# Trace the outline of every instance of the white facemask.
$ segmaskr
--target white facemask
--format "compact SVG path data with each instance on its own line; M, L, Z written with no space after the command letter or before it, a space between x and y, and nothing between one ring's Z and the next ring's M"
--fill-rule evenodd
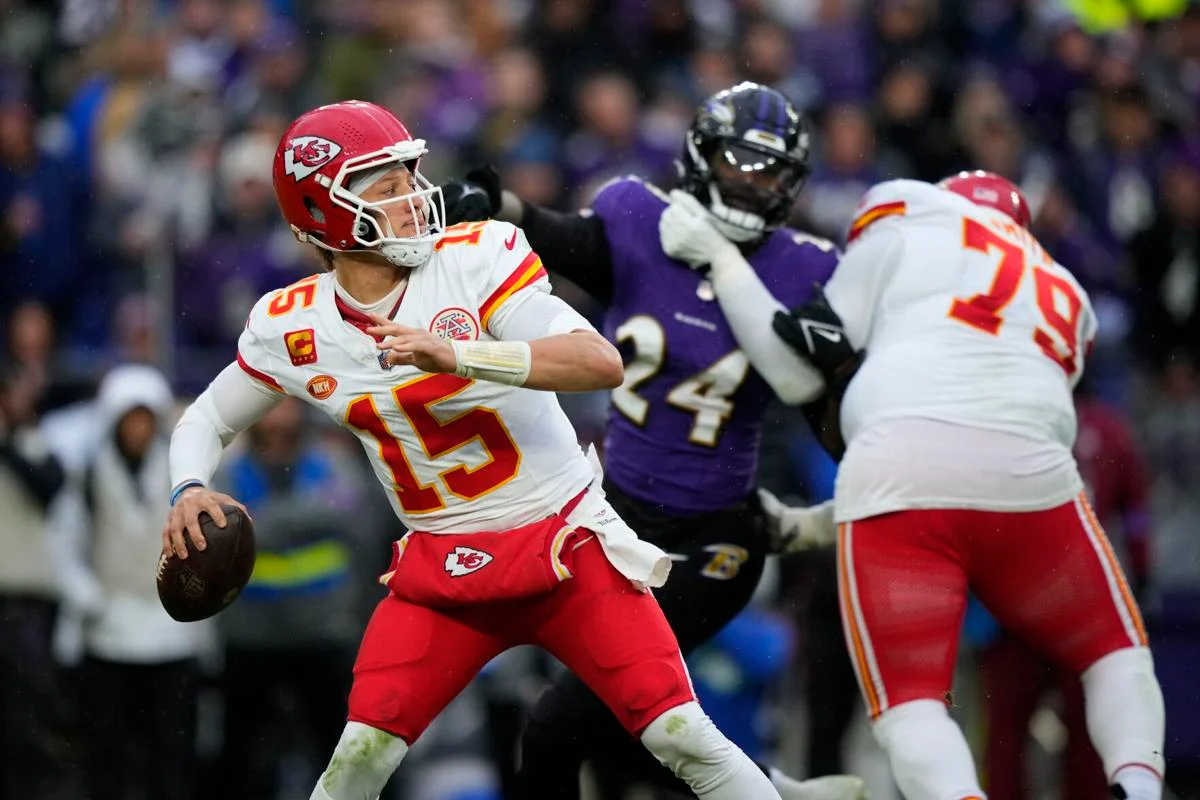
M424 265L431 257L444 225L445 213L441 187L432 185L418 170L413 171L414 191L408 194L369 204L361 201L361 194L381 178L409 159L398 154L397 158L350 175L345 182L345 188L332 190L334 202L354 212L357 218L354 234L355 241L365 249L376 249L388 261L398 266L414 268ZM394 203L408 203L410 212L424 223L421 230L413 236L396 236L386 215L382 213L375 215L369 212ZM419 212L414 203L419 199L424 202ZM423 142L416 143L423 153Z
M742 243L754 241L762 237L766 228L766 222L764 218L754 213L733 208L724 203L715 182L710 182L709 187L710 201L708 207L709 214L715 228L726 238L733 242Z

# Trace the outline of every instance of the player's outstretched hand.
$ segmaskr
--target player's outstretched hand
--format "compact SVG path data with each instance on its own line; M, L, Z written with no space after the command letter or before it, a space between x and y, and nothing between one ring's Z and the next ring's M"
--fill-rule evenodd
M837 539L837 528L833 518L833 500L813 506L800 508L787 506L768 490L760 488L758 494L765 519L772 552L784 555L835 544Z
M736 250L736 246L722 235L711 223L707 209L693 195L677 189L670 192L670 202L660 218L659 224L660 242L664 252L670 257L684 262L694 269L704 272L722 250Z
M491 166L476 167L468 172L464 179L447 182L441 186L446 213L446 224L451 225L466 221L478 221L493 218L501 206L501 191L499 175Z
M173 553L181 559L189 557L184 535L190 538L197 550L203 551L207 545L201 530L199 516L200 512L207 512L219 527L225 527L226 519L221 507L225 504L234 506L249 514L244 505L228 495L200 486L193 486L184 490L170 511L162 533L164 553Z
M370 315L375 324L365 329L369 334L385 337L377 346L384 352L389 363L395 365L414 366L426 372L435 373L454 372L458 366L454 350L448 342L427 331L403 326L378 315Z

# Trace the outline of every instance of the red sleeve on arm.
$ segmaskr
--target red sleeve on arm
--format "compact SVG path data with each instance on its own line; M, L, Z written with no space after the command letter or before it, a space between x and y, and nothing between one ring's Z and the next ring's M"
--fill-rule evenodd
M255 368L248 363L240 352L237 353L237 362L243 371L256 380L274 391L281 393L286 393L283 387L270 375Z

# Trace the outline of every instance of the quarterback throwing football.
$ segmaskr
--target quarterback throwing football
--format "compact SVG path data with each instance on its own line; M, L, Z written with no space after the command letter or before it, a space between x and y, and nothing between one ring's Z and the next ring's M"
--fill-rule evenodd
M267 295L255 305L239 342L238 355L184 414L171 441L173 508L164 530L164 549L186 558L186 535L203 548L197 517L202 510L221 520L219 504L237 501L205 488L226 444L288 393L312 404L358 435L399 517L411 532L398 542L384 581L390 590L372 617L359 649L345 732L312 794L313 800L375 800L417 736L490 660L512 645L542 645L590 685L634 735L702 799L780 798L765 775L714 727L697 704L675 639L648 587L663 585L670 563L663 551L638 539L606 502L594 462L584 455L553 393L617 387L623 375L619 354L579 314L550 294L545 270L518 227L496 221L445 227L441 190L421 176L418 160L428 151L389 111L370 103L346 102L314 109L298 118L283 136L274 161L273 182L282 213L298 238L319 248L329 270Z
M1164 707L1139 609L1087 497L1071 450L1077 428L1072 396L1097 326L1087 294L1029 233L1030 209L1017 187L997 175L973 171L937 183L890 181L870 189L850 227L848 249L827 285L826 294L788 313L779 308L770 327L825 376L824 383L842 382L865 350L865 358L847 386L839 415L847 447L836 482L840 600L845 634L876 737L890 758L896 780L908 800L968 800L983 795L965 739L945 710L969 587L1005 628L1081 675L1089 730L1116 798L1156 800L1162 796ZM712 256L727 245L697 217L679 248L681 256L712 261L712 281L734 330L766 327L764 311L777 306L752 270L734 254Z

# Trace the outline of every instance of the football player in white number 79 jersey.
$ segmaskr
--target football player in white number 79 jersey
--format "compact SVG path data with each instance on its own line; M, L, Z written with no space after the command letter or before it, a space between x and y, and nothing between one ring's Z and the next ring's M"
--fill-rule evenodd
M391 590L373 614L359 649L344 733L312 800L375 800L414 740L486 663L510 646L542 645L594 688L628 730L704 799L780 798L765 775L714 727L697 704L676 640L648 587L662 585L670 565L665 553L636 537L605 501L595 460L585 456L553 392L613 389L623 378L620 356L584 319L549 292L547 274L519 228L491 221L444 228L441 194L417 169L426 148L390 112L374 104L352 101L318 108L299 117L282 137L274 162L273 181L282 213L298 238L319 248L329 270L267 295L255 305L239 343L237 361L220 374L182 417L171 442L172 510L163 531L165 552L186 559L185 535L203 550L197 519L202 510L223 522L219 504L238 501L205 488L227 443L288 394L314 405L357 435L408 534L397 543L390 567L380 580Z
M809 375L814 396L827 389L842 392L840 422L847 446L836 480L840 598L845 635L876 737L889 756L897 782L908 800L962 800L983 796L965 740L946 710L968 589L977 595L1004 627L1082 675L1091 736L1117 798L1157 800L1162 794L1164 710L1139 609L1087 498L1071 451L1077 426L1071 397L1097 326L1086 293L1030 234L1028 204L1014 184L989 172L961 173L936 185L904 180L878 184L866 194L850 227L848 249L825 288L825 297L786 313L737 258L711 258L720 241L697 223L685 245L712 260L714 290L738 338L776 332L777 362Z

